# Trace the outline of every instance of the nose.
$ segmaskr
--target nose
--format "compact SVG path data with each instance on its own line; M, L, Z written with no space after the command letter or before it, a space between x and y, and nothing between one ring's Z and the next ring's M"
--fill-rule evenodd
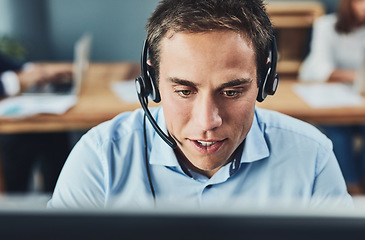
M204 95L199 97L195 104L194 109L193 115L195 122L195 123L199 128L200 130L204 131L208 131L213 130L218 127L222 125L222 118L220 114L220 109L219 105L214 98L214 96L206 95Z

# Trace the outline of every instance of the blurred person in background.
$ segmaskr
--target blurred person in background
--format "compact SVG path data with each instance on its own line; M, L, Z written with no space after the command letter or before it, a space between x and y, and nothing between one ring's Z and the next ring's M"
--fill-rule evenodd
M303 63L300 70L299 77L302 81L333 82L354 83L357 69L360 68L365 56L365 0L340 0L337 13L329 14L318 19L313 26L313 34L309 54ZM349 193L353 195L364 194L364 186L362 184L364 180L365 156L365 146L356 147L355 140L360 136L364 144L365 128L363 125L340 126L336 125L327 125L325 126L320 126L327 135L333 142L335 152L348 187Z
M43 179L43 185L41 190L45 192L51 192L55 185L57 178L70 149L67 133L34 133L0 134L0 157L4 176L6 193L25 193L29 191L34 166L39 166ZM0 52L0 99L16 95L37 83L45 83L51 81L55 81L64 77L70 77L71 71L67 69L55 71L39 64L25 63L21 63Z

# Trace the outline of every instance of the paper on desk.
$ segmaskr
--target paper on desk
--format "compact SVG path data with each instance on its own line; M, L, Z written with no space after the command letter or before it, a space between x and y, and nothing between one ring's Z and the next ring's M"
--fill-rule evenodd
M138 98L135 85L135 81L129 80L125 80L127 81L112 82L111 84L111 88L118 97L124 102L130 103L134 103L138 102Z
M351 85L340 83L333 83L329 84L323 83L317 83L315 84L297 84L293 86L295 93L299 96L309 105L314 108L326 108L337 107L358 106L363 104L363 98L357 93L353 90Z
M57 114L61 114L65 112L70 108L76 104L77 100L77 96L71 95L44 96L32 96L21 96L11 97L0 101L0 117L20 118L38 114L42 113Z

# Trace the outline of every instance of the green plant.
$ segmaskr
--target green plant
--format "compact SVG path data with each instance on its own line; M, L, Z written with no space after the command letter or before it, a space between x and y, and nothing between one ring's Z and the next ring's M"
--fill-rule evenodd
M26 54L26 50L24 46L18 41L10 37L6 36L2 36L1 38L0 36L0 51L5 54L12 57L20 60L24 60Z

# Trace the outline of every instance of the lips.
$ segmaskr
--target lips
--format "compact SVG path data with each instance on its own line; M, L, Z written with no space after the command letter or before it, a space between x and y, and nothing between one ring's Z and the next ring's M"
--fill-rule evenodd
M203 154L212 154L216 152L220 149L223 144L225 140L190 140L198 151L199 152Z
M202 146L205 147L209 147L215 144L216 143L218 142L216 141L197 141L199 140L195 141Z

